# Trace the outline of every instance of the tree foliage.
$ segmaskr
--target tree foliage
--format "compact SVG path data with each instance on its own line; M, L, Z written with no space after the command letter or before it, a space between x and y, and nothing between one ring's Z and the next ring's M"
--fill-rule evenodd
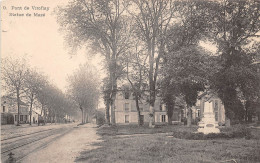
M82 112L82 123L84 123L86 117L83 117L91 113L96 107L98 102L99 94L99 80L96 69L91 65L87 64L81 66L73 73L75 74L70 75L68 79L69 85L67 92L72 100L74 100L78 107Z
M221 59L221 68L219 72L215 74L213 80L214 86L218 91L219 96L224 104L226 109L227 116L232 119L242 120L246 111L244 107L243 101L251 101L258 97L259 83L260 79L255 70L252 64L257 53L257 51L252 51L251 44L256 41L259 36L260 24L259 1L236 1L226 0L221 3L216 3L214 8L210 8L211 18L212 20L210 26L211 31L210 36L217 44Z
M2 61L2 74L3 88L7 91L7 95L8 94L15 97L17 101L18 113L17 125L19 125L20 109L21 96L24 92L23 91L24 86L25 86L26 77L28 74L28 66L25 61L25 59L13 58L9 58L4 58Z
M120 61L119 59L122 53L124 53L128 48L128 37L131 32L131 28L129 28L127 18L125 14L125 11L128 5L127 1L111 0L106 1L100 0L91 1L79 0L73 0L69 5L64 8L59 8L57 11L57 19L62 28L66 33L65 37L69 46L71 47L73 51L82 46L88 45L93 51L101 53L105 58L105 64L108 71L109 82L110 83L106 85L111 87L109 89L110 106L113 111L115 106L114 102L117 88L117 80L120 75ZM112 123L115 124L115 116L116 115L112 114Z

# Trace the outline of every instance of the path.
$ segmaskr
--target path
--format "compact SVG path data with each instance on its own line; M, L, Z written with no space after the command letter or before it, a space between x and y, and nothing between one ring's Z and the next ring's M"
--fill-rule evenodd
M99 137L96 133L96 130L95 125L91 124L85 124L87 125L80 126L76 128L71 132L62 137L56 141L50 144L46 147L34 152L23 159L21 162L28 163L61 163L59 162L66 163L73 163L77 156L79 156L81 151L91 150L92 149L97 148L91 145L94 143L98 141Z

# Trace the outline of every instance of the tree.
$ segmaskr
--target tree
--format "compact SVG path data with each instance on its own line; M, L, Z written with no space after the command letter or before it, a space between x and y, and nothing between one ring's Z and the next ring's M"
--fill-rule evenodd
M38 93L39 95L40 87L41 89L44 85L43 75L42 77L39 73L32 69L30 69L29 71L28 69L28 73L25 77L25 82L23 90L24 88L25 95L27 99L30 106L30 124L31 126L32 110L33 104L37 98Z
M175 102L176 98L179 94L180 93L176 91L177 89L177 85L174 84L176 83L171 83L171 78L170 76L166 77L167 74L166 73L163 79L160 84L160 88L161 88L160 92L162 99L166 106L168 118L168 124L172 125L172 121L173 111L175 107Z
M138 115L138 124L140 127L141 123L141 111L139 105L140 101L144 101L144 97L147 87L147 71L148 73L147 66L147 55L144 55L144 52L141 45L139 41L137 39L135 46L129 50L126 56L126 64L127 69L126 76L128 81L129 81L135 102ZM130 91L129 87L128 90L124 90L129 92Z
M53 85L49 85L49 86L47 89L48 93L46 107L48 110L46 114L48 120L56 123L57 119L60 121L65 117L68 112L68 110L65 110L66 105L67 105L66 101L66 97L62 91L55 86ZM52 117L52 121L51 119Z
M19 126L20 110L21 96L24 92L23 93L23 89L25 85L26 77L28 73L28 67L25 60L26 59L3 58L5 59L2 59L2 78L4 82L3 88L5 88L11 95L15 95L16 96L18 112L17 111L18 116L17 121L17 126Z
M173 21L174 11L173 4L172 0L161 1L163 0L133 0L134 6L138 9L133 13L131 13L135 20L137 29L136 32L139 39L145 43L145 47L144 47L147 51L148 60L149 66L149 73L148 71L149 77L149 109L150 113L149 125L151 128L154 124L154 104L156 99L157 93L156 89L158 73L160 66L161 58L165 51L166 39L167 35L166 34L168 28Z
M204 85L212 76L218 70L217 61L218 63L218 58L214 56L211 56L210 52L205 51L203 48L199 47L199 41L203 40L206 36L206 32L208 29L204 22L208 20L207 14L207 4L199 1L191 2L184 1L182 2L175 2L176 13L178 21L173 25L169 28L168 32L167 43L167 50L165 55L163 55L163 78L161 83L161 88L163 99L167 107L169 121L172 114L172 110L174 109L175 101L176 97L183 97L186 103L188 111L188 115L187 124L189 127L191 124L191 107L196 104L198 93L199 91L203 91Z
M73 0L67 7L63 8L59 8L57 12L58 18L57 17L58 22L63 30L66 31L66 36L68 44L74 50L85 45L87 45L93 50L102 54L105 58L107 73L108 71L109 82L106 86L110 86L107 93L110 100L111 113L111 120L112 124L115 124L115 112L114 114L115 104L114 104L117 88L117 80L120 75L120 70L120 55L125 52L128 48L128 36L132 32L125 32L128 30L127 19L125 14L125 10L129 4L125 2L117 0L109 0L105 1L101 0L90 1L80 0ZM109 109L107 104L107 110Z
M95 109L96 104L99 97L99 80L98 78L96 69L91 65L85 64L85 65L78 67L80 68L73 73L68 79L69 83L69 87L67 91L72 100L74 100L77 105L81 111L82 113L82 123L85 123L86 118L87 114L91 113L91 111Z
M198 92L204 90L204 84L206 84L211 73L215 71L211 61L211 57L204 53L202 49L196 46L192 46L188 47L184 47L178 51L174 51L168 54L167 59L167 63L164 63L164 71L165 77L163 81L167 83L163 85L164 89L162 90L168 89L174 92L175 96L174 95L173 99L168 99L173 101L177 94L183 96L187 106L188 110L188 114L187 125L190 126L191 124L191 107L194 106L197 100ZM166 97L170 92L166 91Z
M41 116L45 117L44 118L45 123L46 122L47 112L47 108L48 110L47 106L49 102L50 90L52 89L51 86L51 85L47 79L47 77L41 76L43 77L39 80L41 80L42 86L37 88L39 88L39 89L36 97L38 102L40 103L41 107Z
M220 3L214 3L208 9L210 20L208 24L210 31L207 35L217 43L219 52L221 59L221 68L219 72L214 75L213 81L213 85L218 92L218 94L222 101L225 107L227 115L231 120L236 119L242 121L246 113L245 106L246 103L257 97L257 90L259 90L259 78L252 65L255 56L257 52L252 52L250 44L257 42L257 38L259 38L260 24L259 18L260 18L259 8L260 6L259 1L246 1L238 0L240 1L225 0Z

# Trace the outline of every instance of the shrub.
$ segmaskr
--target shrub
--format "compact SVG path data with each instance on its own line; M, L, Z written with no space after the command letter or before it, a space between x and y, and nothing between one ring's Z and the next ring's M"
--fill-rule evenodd
M252 137L252 135L250 129L246 128L246 126L240 125L235 125L235 126L227 128L221 129L222 132L220 133L211 133L207 134L191 132L183 131L178 131L173 133L173 137L182 139L199 140L217 139L223 139L236 138L240 138L251 139Z

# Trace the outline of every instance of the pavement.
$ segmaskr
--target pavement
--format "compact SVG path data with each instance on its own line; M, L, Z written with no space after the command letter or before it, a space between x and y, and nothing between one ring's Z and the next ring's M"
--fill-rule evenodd
M43 148L36 151L30 154L21 160L22 163L36 163L34 162L41 163L70 163L74 162L77 157L80 156L80 152L94 149L99 147L93 145L93 143L101 141L99 136L96 133L96 129L97 131L96 125L92 124L85 124L74 128L74 130L63 136L62 137Z

